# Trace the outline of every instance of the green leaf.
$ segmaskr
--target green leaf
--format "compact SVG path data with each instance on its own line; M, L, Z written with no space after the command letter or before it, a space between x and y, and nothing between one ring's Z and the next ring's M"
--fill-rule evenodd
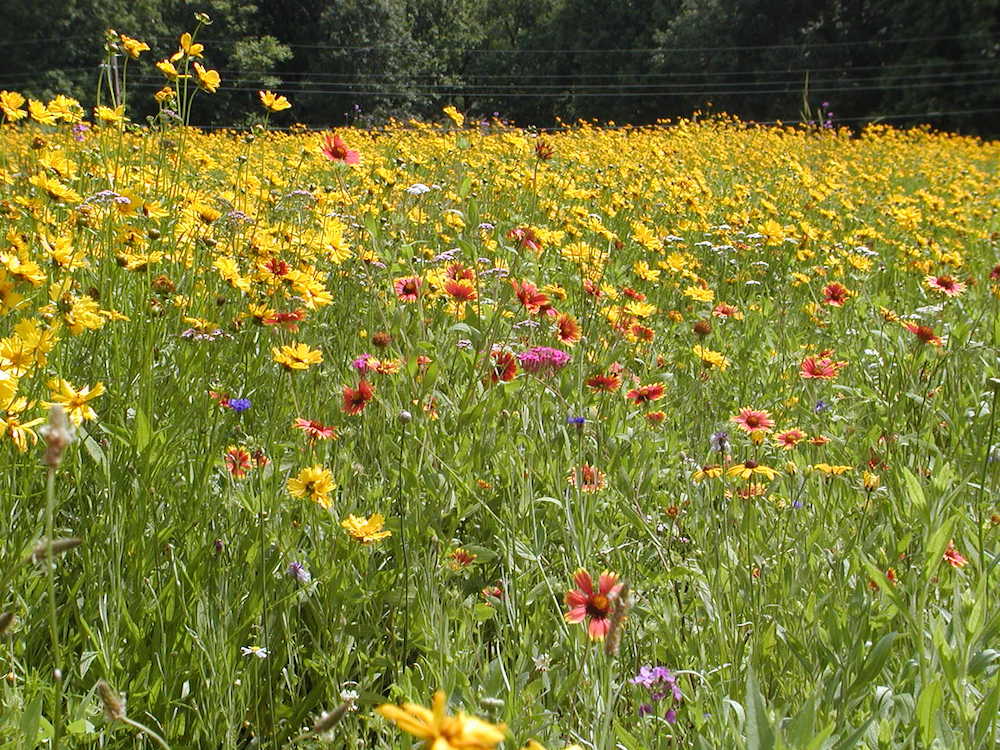
M936 714L941 704L943 692L939 681L935 679L922 687L916 706L916 713L924 747L930 747L936 735L936 726L935 722Z
M23 740L23 746L24 750L34 750L37 742L42 709L42 696L36 696L34 700L26 706L22 714L19 726Z
M869 653L862 668L859 672L852 689L862 688L878 676L891 653L892 646L899 634L895 632L891 632L882 637L873 647Z
M775 742L774 732L767 715L763 697L761 693L752 668L748 670L746 685L746 695L745 699L746 713L745 729L747 750L774 750Z

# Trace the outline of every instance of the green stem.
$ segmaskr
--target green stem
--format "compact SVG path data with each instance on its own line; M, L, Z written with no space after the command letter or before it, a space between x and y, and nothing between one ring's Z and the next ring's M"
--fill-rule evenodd
M55 592L55 564L53 550L55 508L56 504L55 487L55 467L49 467L46 486L46 530L47 546L45 563L46 567L48 590L48 614L53 664L53 675L55 682L55 695L53 713L53 727L52 750L58 750L62 733L62 705L63 677L61 671L62 658L59 637L56 599Z
M122 717L118 720L125 724L130 726L146 735L156 744L165 750L171 750L169 745L158 733L138 722L126 717Z

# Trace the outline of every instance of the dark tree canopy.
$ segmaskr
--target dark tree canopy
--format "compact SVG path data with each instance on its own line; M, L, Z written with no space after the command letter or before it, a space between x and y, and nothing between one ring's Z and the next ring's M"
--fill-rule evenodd
M163 82L152 63L171 54L181 31L192 29L194 11L207 12L215 22L200 31L208 63L222 74L222 86L210 105L203 102L194 119L201 124L246 124L259 115L255 91L268 87L288 96L295 106L285 118L321 127L349 122L376 123L390 117L437 117L441 107L452 103L472 117L498 115L522 125L546 126L579 118L636 123L721 111L756 121L822 119L821 111L834 111L834 123L860 124L880 117L903 125L925 122L941 127L994 136L1000 129L1000 0L836 0L817 4L802 0L366 0L270 0L256 4L226 0L7 0L0 32L0 87L44 99L63 92L92 105L107 27L146 41L153 49L128 69L134 119L152 110L151 95Z

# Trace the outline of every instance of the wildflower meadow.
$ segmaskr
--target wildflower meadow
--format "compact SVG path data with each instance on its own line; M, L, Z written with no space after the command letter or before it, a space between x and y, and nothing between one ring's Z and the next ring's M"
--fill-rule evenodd
M0 748L518 748L983 749L1000 745L1000 428L1000 143L922 129L755 126L722 115L643 127L578 124L538 133L446 108L439 121L317 132L295 126L295 101L266 90L256 98L262 123L252 129L203 131L191 126L221 83L193 29L167 50L109 31L108 46L127 63L102 81L93 111L62 95L45 103L0 90L0 476ZM162 74L157 116L131 121L130 71Z

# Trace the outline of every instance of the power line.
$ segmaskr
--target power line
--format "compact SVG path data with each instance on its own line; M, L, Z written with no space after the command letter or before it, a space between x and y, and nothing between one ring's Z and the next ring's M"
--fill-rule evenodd
M835 118L833 123L834 127L844 122L860 122L875 123L892 120L934 118L948 116L967 116L1000 112L1000 108L981 108L976 109L934 111L921 113ZM815 126L815 121L797 120L739 121L739 124L749 127L784 125L785 126L806 125ZM269 125L268 131L299 133L304 132L316 133L331 131L330 127L307 126L299 124L293 127ZM628 131L660 129L667 127L661 123L651 125L597 125L600 130ZM526 132L563 132L575 130L579 126L571 125L530 128L512 128ZM247 129L226 125L203 125L194 127L200 130L220 131L226 130L243 132Z
M557 91L521 91L519 87L512 87L506 90L481 91L453 85L440 90L409 90L401 91L379 90L362 90L345 86L337 88L314 88L286 89L286 93L298 95L332 95L397 97L436 96L446 97L465 96L533 98L568 97L591 98L618 97L711 97L743 95L801 94L801 90L793 88L750 89L746 87L726 90L704 88L688 91L662 90L624 91L598 91L567 88ZM929 88L970 83L965 81L933 82L871 85L839 86L810 85L809 92L813 94L924 88ZM257 92L260 86L240 86L222 84L218 90L232 91ZM1000 77L970 82L979 85L991 85L1000 83ZM135 87L148 88L159 88L158 83L134 82Z
M945 66L956 67L996 67L1000 61L988 60L973 60L866 66L848 66L787 69L778 68L730 71L708 71L696 73L677 71L634 73L627 72L611 73L525 74L483 74L471 72L457 74L469 80L588 80L621 78L641 80L686 78L730 78L754 76L769 73L779 73L787 75L799 75L829 73L849 73L857 71L870 71L873 77L880 73L897 79L908 79L909 76L896 75L891 71L915 69L925 71L929 68ZM391 80L400 76L388 73L329 73L306 71L274 71L219 68L221 76L239 76L241 80L251 80L255 77L284 79L283 85L313 85L313 81L341 80L351 84L369 80ZM58 67L28 71L0 73L0 79L19 81L37 80L44 74L53 72L74 73L78 72L99 73L99 66ZM949 70L936 72L920 72L919 77L932 77L964 74L979 75L976 71ZM426 79L437 80L437 74L417 74L407 76L407 81ZM156 75L136 70L130 78L148 78ZM302 81L286 81L289 76L307 77ZM757 82L749 82L745 85L753 85Z
M587 48L516 48L498 49L467 47L434 47L434 51L473 52L480 54L588 54L633 53L637 54L711 52L788 49L811 49L876 45L905 44L920 42L955 40L970 40L994 36L988 32L975 33L931 36L832 42L812 42L795 44L743 45L692 47L612 48L603 49ZM330 50L352 52L412 47L412 41L362 46L344 46L310 43L289 43L278 41L285 46L293 48ZM201 39L204 44L236 44L243 40ZM152 37L161 40L169 37Z

